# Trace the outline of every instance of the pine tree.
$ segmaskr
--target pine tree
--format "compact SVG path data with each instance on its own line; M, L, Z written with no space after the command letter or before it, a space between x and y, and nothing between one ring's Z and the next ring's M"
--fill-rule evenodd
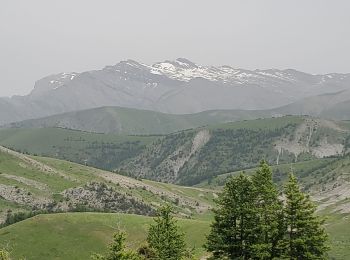
M308 196L304 195L301 191L296 178L293 174L289 174L289 180L285 186L286 206L286 221L288 228L286 240L288 244L288 247L286 257L292 260L297 260L322 259L326 259L326 253L328 249L326 243L327 239L327 235L322 225L324 221L315 215L316 208Z
M113 242L109 245L109 250L106 256L105 256L98 254L94 254L92 255L92 259L97 260L141 260L141 257L133 251L129 251L125 249L125 233L119 231L114 234Z
M207 240L206 249L213 254L213 259L251 259L252 245L256 242L257 236L255 232L255 227L257 222L255 209L254 206L255 201L254 196L255 192L253 184L251 180L247 176L240 174L239 176L231 177L226 184L223 191L217 200L217 207L214 211L214 221L211 226L211 230Z
M176 221L172 215L172 210L171 206L167 205L162 207L158 210L157 217L153 218L155 223L150 226L147 241L149 245L155 252L158 260L178 260L183 259L186 253L186 245L184 239L184 234L180 231Z
M9 251L8 253L5 249L0 249L0 260L8 260L12 259L10 257Z
M286 226L284 222L283 203L278 199L279 193L276 186L273 182L271 169L265 161L262 161L259 168L252 177L252 181L255 188L255 202L254 206L256 210L257 220L255 231L259 236L258 240L252 247L252 252L255 258L262 259L274 259L279 258L284 250L283 243L283 238L286 230Z

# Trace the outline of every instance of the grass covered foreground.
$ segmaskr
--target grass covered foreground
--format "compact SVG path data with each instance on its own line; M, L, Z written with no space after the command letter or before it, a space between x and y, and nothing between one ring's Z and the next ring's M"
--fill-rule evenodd
M142 216L123 214L101 213L63 213L61 214L39 215L34 217L7 227L0 229L0 247L4 247L11 251L11 255L16 259L23 257L27 259L43 260L52 259L88 259L93 252L102 253L106 251L106 246L111 240L113 234L118 227L127 233L127 246L134 249L145 241L148 228L150 223L152 223L152 218ZM195 249L195 254L198 258L206 253L202 247L206 239L206 235L209 231L210 221L204 221L179 219L178 222L182 230L186 232L186 242L188 246Z

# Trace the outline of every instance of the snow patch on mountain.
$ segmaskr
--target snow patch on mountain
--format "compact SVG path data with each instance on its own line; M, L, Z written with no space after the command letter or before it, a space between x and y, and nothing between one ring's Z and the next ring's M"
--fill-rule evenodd
M77 75L77 73L71 72L69 73L63 73L53 76L54 78L51 80L49 82L52 88L51 89L55 90L59 88L68 82L73 80Z

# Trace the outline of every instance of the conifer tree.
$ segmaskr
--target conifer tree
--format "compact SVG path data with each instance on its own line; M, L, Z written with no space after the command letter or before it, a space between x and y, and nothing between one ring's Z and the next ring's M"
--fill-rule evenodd
M226 184L223 191L217 200L217 207L214 211L214 221L211 226L211 231L207 239L206 249L213 254L213 259L250 259L252 255L252 246L256 241L257 235L255 232L255 227L257 222L255 209L254 206L255 201L254 196L255 192L253 184L251 180L247 176L240 174L239 176L231 177Z
M293 260L325 259L328 248L326 244L327 239L327 235L322 225L324 221L315 215L316 208L308 196L304 195L301 191L296 178L293 174L289 174L289 180L285 186L286 206L285 214L286 216L286 221L288 228L286 240L288 244L286 258Z
M259 168L252 177L252 181L255 188L255 192L254 196L255 202L254 206L256 210L257 220L255 231L260 236L256 242L252 247L252 252L255 258L262 259L274 259L279 258L284 250L284 246L283 240L286 229L286 226L284 222L283 205L279 198L279 193L277 188L273 181L271 169L265 161L262 161Z
M119 231L114 234L113 241L109 246L109 250L106 256L98 254L94 254L92 255L92 259L97 260L141 260L142 258L136 253L135 252L126 250L125 245L125 233Z
M186 245L184 239L184 234L180 231L176 221L172 215L172 210L171 206L167 205L162 207L158 210L157 217L153 218L155 223L150 226L147 241L149 245L155 252L158 260L179 260L184 258L186 254Z
M0 260L11 260L9 252L4 249L0 249Z

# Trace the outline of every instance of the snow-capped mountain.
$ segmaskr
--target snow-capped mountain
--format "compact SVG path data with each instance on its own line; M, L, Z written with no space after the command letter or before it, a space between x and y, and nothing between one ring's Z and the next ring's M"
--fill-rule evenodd
M100 70L77 73L62 73L46 77L36 82L33 91L27 96L0 99L0 124L72 111L104 106L117 106L152 110L170 113L191 113L214 109L268 109L288 104L306 97L345 90L350 88L350 74L341 74L313 75L290 69L286 70L269 69L265 70L249 70L233 68L229 66L208 66L200 65L183 58L172 61L164 61L149 65L131 60L122 61L113 66L107 66Z

